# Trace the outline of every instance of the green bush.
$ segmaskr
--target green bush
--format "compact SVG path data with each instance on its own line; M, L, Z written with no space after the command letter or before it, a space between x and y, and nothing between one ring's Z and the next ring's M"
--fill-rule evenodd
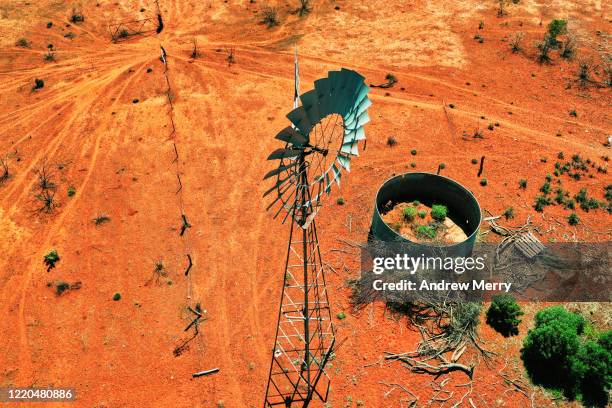
M523 179L520 179L519 182L519 188L522 189L526 189L527 185L527 180Z
M45 84L44 80L37 78L36 78L34 82L34 87L31 89L36 90L41 89L43 88Z
M417 214L417 210L414 206L409 206L404 208L402 212L404 220L409 221L409 222L414 220L414 219Z
M337 202L338 205L344 205L345 203L345 199L343 197L339 197L336 202Z
M506 337L518 335L518 326L521 321L520 317L524 314L519 306L511 295L505 294L493 296L492 302L486 314L486 322L496 331Z
M612 382L612 354L609 348L608 349L600 343L590 340L583 343L572 362L572 366L571 370L576 379L576 383L571 394L579 394L585 406L607 406L609 392Z
M545 206L547 206L551 204L551 199L548 197L541 195L536 197L536 200L534 205L534 209L539 212L543 211Z
M444 205L438 205L434 204L431 209L431 217L435 220L440 221L444 221L447 216L448 210L446 206Z
M509 207L503 212L503 216L504 216L506 220L511 219L513 219L515 215L514 213L514 209L513 207Z
M47 267L47 271L49 271L55 267L57 262L59 262L60 258L57 251L54 249L44 256L44 262Z
M422 219L424 219L426 217L427 213L425 210L422 210L418 211L418 216Z
M267 26L269 28L273 27L279 24L278 13L276 9L271 7L265 7L262 11L262 15L261 22Z
M75 195L76 194L76 190L75 187L71 186L70 186L67 191L68 196L71 197Z
M113 301L119 301L121 298L121 294L118 292L116 292L113 296Z
M548 35L547 40L552 46L556 46L558 43L557 36L567 33L567 21L562 19L554 19L549 23L548 28Z
M550 388L563 390L565 395L569 397L575 397L575 373L572 369L573 363L573 358L578 352L580 345L580 336L584 330L585 322L584 318L577 314L569 312L561 306L554 306L539 311L535 317L535 327L529 331L524 341L521 351L521 357L528 374L535 384Z
M435 238L436 234L436 230L433 227L425 225L421 225L417 227L416 234L417 238L422 239L431 239Z
M417 150L413 149L412 151L411 149L411 155L415 156L416 154L417 156Z
M567 218L568 222L569 225L574 226L578 224L579 224L580 220L579 216L575 213L571 213Z
M336 317L340 320L342 320L346 318L346 314L344 312L341 312L337 313Z
M479 184L484 187L485 186L487 186L488 182L486 178L484 178L480 180Z
M540 191L545 195L550 193L551 187L550 182L547 181L541 186Z

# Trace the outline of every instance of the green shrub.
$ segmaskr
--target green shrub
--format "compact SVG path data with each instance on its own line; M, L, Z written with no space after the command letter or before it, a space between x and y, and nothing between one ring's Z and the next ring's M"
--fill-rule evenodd
M585 320L579 315L569 312L561 306L554 306L539 311L535 317L535 327L529 331L524 341L521 351L521 357L528 374L534 383L549 388L561 389L568 395L573 395L575 379L572 369L573 359L580 347L580 336L584 330Z
M476 159L472 159L471 162L473 164L477 164L478 162L478 160Z
M569 312L559 305L541 310L536 315L535 326L528 334L524 341L521 356L528 373L534 383L555 390L561 391L567 398L581 400L585 406L594 406L603 407L607 406L612 380L612 330L599 334L587 324L582 316Z
M484 178L480 180L479 184L484 187L485 186L487 186L488 182L486 178Z
M57 251L54 249L44 256L44 262L47 267L47 271L49 271L55 267L57 262L59 262L60 258Z
M75 195L76 194L76 190L74 186L70 186L69 188L68 186L67 193L69 197L71 197Z
M71 14L70 21L73 23L81 23L85 21L85 19L84 15L80 12L76 11L76 9L73 9L72 16Z
M431 217L435 220L440 221L444 221L447 216L448 210L446 206L444 205L438 205L434 204L431 209Z
M424 219L426 217L427 213L425 210L422 210L418 211L418 216L422 219Z
M520 179L519 182L519 188L522 189L526 189L527 185L527 180L523 179Z
M278 25L279 24L278 13L276 9L272 7L265 7L262 11L262 13L261 22L269 28L271 28Z
M389 136L387 139L387 145L390 147L392 147L396 145L397 143L397 141L395 137L393 136Z
M519 306L511 295L505 294L493 296L492 302L486 314L486 322L496 331L506 337L518 335L518 326L521 321L520 317L524 314Z
M36 90L41 89L43 88L45 84L44 80L37 78L36 78L34 82L34 87L31 89Z
M509 207L503 212L503 216L504 216L506 220L514 218L515 214L514 213L514 209L513 207Z
M344 205L345 203L345 199L343 197L339 197L336 201L337 204L340 205Z
M31 43L25 38L19 38L15 43L16 46L18 47L25 48L29 48L31 47Z
M112 296L113 301L117 301L121 300L121 294L118 292L116 292L113 296L113 298Z
M409 206L404 208L402 212L404 220L409 221L409 222L414 220L414 219L417 214L417 210L414 206Z
M413 168L417 168L415 167L417 166L415 162L411 162L410 166Z
M541 186L540 191L541 192L546 195L550 193L551 187L550 182L547 181Z
M65 282L61 281L56 284L56 295L59 296L63 294L66 290L70 289L70 284L69 284Z
M341 312L337 313L336 317L340 320L342 320L346 318L346 314L344 312Z
M545 206L551 205L551 201L549 197L543 196L541 195L536 197L536 201L534 205L535 210L539 212L542 212Z
M103 214L96 216L93 220L94 224L98 226L107 222L110 222L110 217L104 214Z
M552 46L556 46L558 43L557 36L567 33L567 21L562 19L553 19L548 26L548 41Z
M440 163L439 165L439 169L441 169L441 170L446 168L446 167L445 163Z
M431 239L435 238L436 234L436 230L433 227L424 225L419 225L416 230L416 234L417 238L422 239Z
M608 402L608 396L612 381L612 352L599 342L589 340L583 343L573 361L572 371L577 380L576 387L584 405L589 406L607 406Z
M415 156L417 155L417 151L418 150L414 149L412 150L411 151L411 155Z

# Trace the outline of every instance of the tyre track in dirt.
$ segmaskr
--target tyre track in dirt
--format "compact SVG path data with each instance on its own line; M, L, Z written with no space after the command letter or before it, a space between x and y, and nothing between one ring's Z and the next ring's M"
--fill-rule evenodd
M19 381L24 384L31 380L32 369L31 355L28 342L25 317L26 299L27 291L33 275L40 268L39 263L33 260L22 277L17 320L19 328ZM110 137L103 132L99 132L93 144L91 158L86 165L87 171L73 199L65 206L46 233L46 238L35 253L42 253L48 246L53 239L55 234L62 226L65 219L70 213L71 209L77 205L82 192L89 182L96 165L100 151L99 147L103 136ZM87 103L83 104L83 108L67 119L69 123L66 129L70 128L82 111L92 108L96 93L92 92L93 97ZM121 85L116 95L116 100L107 110L113 109L122 95L136 76L135 75ZM101 88L107 87L120 76L121 72L112 76L106 81L102 81ZM53 147L39 156L47 155L47 157L52 157L60 143L57 139ZM140 67L134 72L141 73L146 63L140 63ZM92 84L81 90L84 94L88 94ZM87 144L80 143L82 154L86 151ZM2 304L10 305L10 300L5 303L7 297L3 296ZM78 135L77 131L72 135ZM85 153L80 156L85 157Z

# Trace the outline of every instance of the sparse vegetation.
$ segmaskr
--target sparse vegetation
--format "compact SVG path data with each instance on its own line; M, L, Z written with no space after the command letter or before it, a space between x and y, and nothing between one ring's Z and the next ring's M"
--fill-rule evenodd
M480 185L484 187L485 186L487 186L488 182L486 178L482 178L479 183Z
M571 213L567 218L568 224L572 226L579 224L580 220L578 215L575 213Z
M554 47L558 46L558 41L557 37L567 33L567 21L562 19L553 19L548 26L548 40L549 44Z
M471 159L471 163L475 165L476 164L478 163L478 160L476 159Z
M410 222L414 220L416 215L417 215L417 209L413 206L409 206L404 208L402 212L404 220Z
M527 180L525 179L520 179L518 185L519 183L519 188L522 189L526 189L527 185Z
M431 216L434 220L439 221L444 221L447 216L448 210L446 206L444 205L434 204L431 209Z
M537 61L540 63L549 63L552 61L550 55L549 55L551 47L550 39L549 39L548 35L546 35L544 40L536 44L536 48L537 48L539 52L537 56Z
M510 47L512 52L515 53L522 51L522 47L521 43L523 39L524 35L522 32L520 32L515 34L510 42Z
M81 12L74 8L73 7L72 13L70 17L70 21L73 23L82 23L85 21L85 17L84 16Z
M511 219L513 219L515 215L513 207L509 207L505 209L502 215L504 216L506 220Z
M566 40L560 53L560 56L565 59L571 59L575 54L576 46L576 42L575 37L571 36L568 36L567 40Z
M15 44L17 47L26 48L30 48L32 43L25 38L19 38L15 43Z
M550 198L543 195L536 196L536 200L534 205L534 209L539 212L543 211L545 207L551 204L551 200Z
M9 157L10 156L6 155L4 157L0 157L0 185L10 178L9 163Z
M100 214L93 219L94 224L97 226L101 225L105 223L110 222L110 217L104 214Z
M344 205L345 203L345 199L343 197L339 197L336 201L337 204L340 205Z
M310 0L298 0L300 1L300 5L296 11L299 16L302 17L310 13L311 9L312 9L310 5Z
M577 76L577 80L580 86L584 88L588 86L592 81L590 73L591 69L591 63L587 61L583 60L579 64Z
M395 137L393 136L388 136L387 141L387 145L390 147L395 147L393 146L397 145L397 141Z
M422 239L432 239L436 237L436 231L432 226L426 225L419 225L416 230L416 234L417 238Z
M66 282L62 281L60 281L56 283L56 295L59 296L63 294L66 290L70 289L70 284Z
M45 84L44 80L37 78L34 81L34 85L32 89L33 91L41 89L45 86Z
M44 263L47 267L47 271L48 273L51 269L55 268L57 262L59 262L60 258L57 251L54 249L47 253L44 257Z
M518 335L518 327L521 321L520 317L524 314L514 298L510 295L506 294L502 294L493 296L491 304L486 314L486 323L499 333L506 337Z
M69 186L67 190L67 194L69 197L73 197L76 193L76 188L73 186Z
M414 150L410 150L412 151L410 152L412 156L416 156L417 155L417 151L416 149L412 149Z
M226 49L227 55L226 60L228 64L228 66L230 66L236 62L235 59L234 48L228 48L230 49Z
M122 297L120 293L118 292L114 293L114 294L112 298L113 301L117 301L121 300Z
M276 8L267 6L269 7L264 7L261 12L261 23L265 25L269 28L279 25L279 21L278 14Z

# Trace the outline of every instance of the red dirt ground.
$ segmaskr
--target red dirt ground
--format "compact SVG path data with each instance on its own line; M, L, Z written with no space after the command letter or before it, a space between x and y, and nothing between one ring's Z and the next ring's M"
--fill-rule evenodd
M578 154L604 167L602 157L611 153L603 144L612 131L609 88L580 88L573 82L581 57L599 66L593 76L601 81L605 57L609 57L610 5L600 1L525 1L507 7L508 16L496 17L496 2L390 1L314 1L314 10L302 19L290 12L297 4L277 2L281 24L269 30L258 22L262 3L243 1L159 1L166 26L162 34L137 37L116 44L109 41L108 23L154 15L154 1L107 1L74 3L85 15L85 23L67 25L73 4L46 0L34 2L4 0L0 6L0 154L10 154L11 178L0 186L0 361L0 386L73 386L78 392L78 407L212 407L222 400L226 408L262 406L276 321L288 229L266 213L262 177L271 168L265 157L279 145L273 136L286 125L292 101L294 44L299 48L302 91L310 89L314 80L339 67L355 68L371 83L381 83L389 71L400 81L392 89L373 89L367 147L317 218L324 258L336 269L328 276L334 313L345 310L347 318L336 323L340 347L329 371L333 382L329 406L403 407L408 394L380 383L399 383L419 396L419 407L432 397L431 378L412 374L397 363L376 363L385 351L411 351L419 335L375 305L352 314L346 280L358 276L358 254L338 240L365 241L377 187L391 175L411 170L412 161L418 171L435 171L441 161L447 165L443 172L473 190L483 208L496 215L513 205L517 217L509 223L522 224L529 214L540 229L542 240L610 240L610 216L604 211L579 212L581 224L571 228L564 218L570 213L557 205L537 214L531 206L545 175L553 171L557 153ZM490 349L501 354L491 367L477 366L471 399L474 406L524 407L533 404L528 397L509 388L498 374L499 369L525 380L517 350L539 304L529 304L519 337L504 340L483 323L480 332ZM578 58L536 64L534 42L541 38L551 18L566 18L579 41ZM159 44L168 51L185 211L192 226L186 248L179 238L180 218L176 172ZM60 206L50 215L35 214L35 170L45 163L53 170ZM188 337L182 331L190 319L185 306L198 300L207 313L198 338L177 358L172 351ZM596 173L594 178L562 182L573 194L583 187L600 200L610 175ZM536 407L557 406L538 387L524 390ZM47 282L82 281L82 288L57 296ZM155 261L162 258L170 274L159 286L151 282ZM447 386L455 395L444 406L452 406L466 390L459 374ZM185 250L193 254L192 299L184 276ZM62 257L56 268L47 273L41 257L54 248ZM484 155L487 186L481 187L471 160ZM511 54L508 39L517 32L525 33L523 53ZM217 375L192 380L192 372L219 366ZM42 61L49 43L56 48L56 62ZM609 328L609 316L595 306L598 323ZM197 38L201 57L190 60L192 39ZM91 220L101 213L110 216L110 222L97 226ZM35 78L45 79L44 89L31 91ZM14 42L23 37L31 42L31 48L17 47ZM484 140L470 137L478 126L484 133ZM234 50L235 64L227 66L228 49ZM517 189L521 177L530 183L525 191ZM391 134L399 142L394 148L385 145ZM344 207L334 204L339 195L347 199ZM77 189L73 198L66 195L69 185ZM120 302L111 300L115 291L122 294ZM356 255L331 250L341 248Z

